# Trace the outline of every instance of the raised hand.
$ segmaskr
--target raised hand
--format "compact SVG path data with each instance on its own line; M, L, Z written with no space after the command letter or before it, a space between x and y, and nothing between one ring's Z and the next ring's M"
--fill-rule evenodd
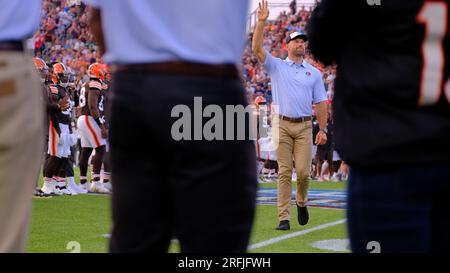
M258 20L261 21L265 22L268 19L269 15L268 3L267 0L262 0L259 4L259 8L257 12Z

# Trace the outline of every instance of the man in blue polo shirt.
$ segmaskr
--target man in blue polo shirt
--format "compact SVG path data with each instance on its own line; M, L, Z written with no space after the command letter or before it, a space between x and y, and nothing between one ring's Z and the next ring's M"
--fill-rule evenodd
M326 129L327 117L326 104L327 98L321 73L315 68L304 60L305 44L308 38L304 34L297 32L291 33L286 40L288 57L285 61L274 57L263 48L263 36L264 26L269 14L267 1L263 0L259 5L258 18L253 37L252 50L260 61L264 64L264 68L270 73L272 85L272 95L275 107L275 113L273 119L274 141L277 148L277 158L279 170L278 196L277 196L279 224L276 230L290 230L290 223L291 181L293 165L292 161L294 160L297 177L297 189L296 200L298 211L298 221L300 225L306 225L309 219L307 207L307 196L312 155L312 103L316 104L316 114L318 119L320 130L316 138L316 145L323 145L326 141Z

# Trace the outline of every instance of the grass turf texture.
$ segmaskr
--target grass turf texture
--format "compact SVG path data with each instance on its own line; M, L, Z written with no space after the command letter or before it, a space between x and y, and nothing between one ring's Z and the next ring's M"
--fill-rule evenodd
M66 196L34 199L30 232L27 248L27 252L38 253L58 253L71 252L66 247L69 242L74 241L79 242L83 253L108 252L108 239L101 236L110 233L111 223L110 196L77 195L79 196ZM311 228L345 218L345 211L332 209L309 207L310 215L310 222L305 226L300 226L297 222L295 205L292 209L291 231L276 231L275 228L278 223L276 206L270 205L258 205L250 245L295 232ZM334 252L315 248L310 245L316 241L334 239L343 239L347 238L345 223L337 225L285 240L260 248L251 250L250 252L261 253L319 253ZM311 181L311 189L345 189L346 183L326 182L317 182ZM178 243L173 242L170 247L169 252L179 252ZM276 188L276 183L265 183L258 186L266 188ZM78 180L78 170L76 169L76 180Z

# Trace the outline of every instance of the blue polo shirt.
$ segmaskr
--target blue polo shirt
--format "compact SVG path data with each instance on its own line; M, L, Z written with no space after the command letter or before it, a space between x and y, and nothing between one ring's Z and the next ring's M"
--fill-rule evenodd
M0 0L0 41L22 40L31 36L32 36L39 26L39 22L41 13L41 0Z
M238 64L242 54L246 37L246 18L248 6L248 0L136 0L129 1L121 0L83 0L88 4L100 9L102 13L102 23L107 51L104 58L107 62L121 64L162 62L180 60L203 63L218 64L228 63L233 64Z
M312 105L327 100L327 96L321 72L304 60L301 64L296 64L292 61L288 59L284 60L272 56L270 52L266 51L266 59L264 64L264 68L270 74L272 86L272 96L274 105L278 105L278 114L285 116L294 118L301 117L312 116Z

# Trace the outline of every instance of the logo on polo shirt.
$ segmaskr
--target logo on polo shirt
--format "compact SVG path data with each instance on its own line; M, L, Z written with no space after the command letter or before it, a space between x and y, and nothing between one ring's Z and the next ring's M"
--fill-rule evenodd
M309 76L307 77L311 76L311 73L309 72L304 73L307 75L305 76Z

